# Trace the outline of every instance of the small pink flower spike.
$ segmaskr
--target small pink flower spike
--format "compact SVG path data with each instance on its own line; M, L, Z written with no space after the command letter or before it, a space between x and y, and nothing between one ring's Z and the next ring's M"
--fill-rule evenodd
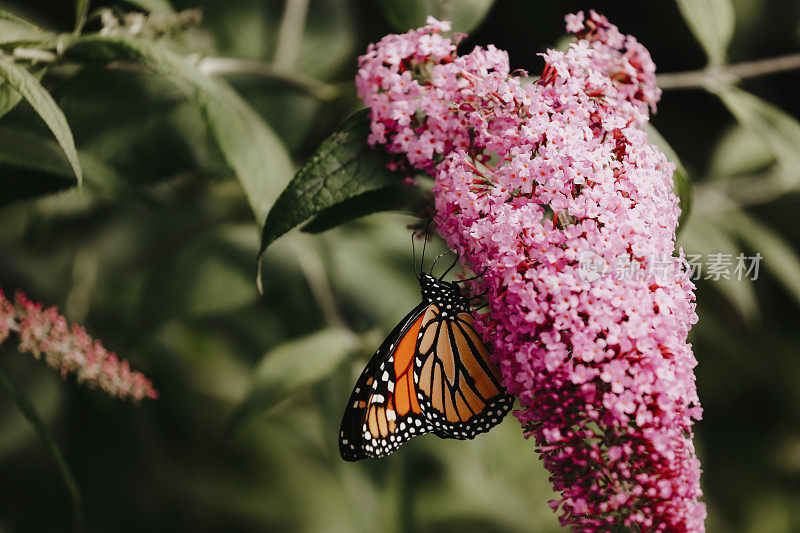
M93 340L84 329L76 324L69 325L64 317L60 315L55 307L43 309L41 305L32 302L21 292L17 292L13 303L0 291L0 344L9 338L13 331L19 339L19 352L32 354L37 359L43 358L49 366L59 371L61 375L74 374L78 382L94 388L99 388L111 395L123 399L138 401L144 398L157 399L158 395L151 382L143 374L131 371L127 361L118 359L115 354L106 350L99 341Z

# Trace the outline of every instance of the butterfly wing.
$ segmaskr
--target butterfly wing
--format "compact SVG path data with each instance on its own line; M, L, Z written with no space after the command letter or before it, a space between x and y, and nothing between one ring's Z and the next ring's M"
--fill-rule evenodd
M431 305L423 314L414 370L418 377L418 397L423 412L437 435L443 438L470 439L476 435L487 431L500 422L513 406L513 398L505 393L501 383L499 368L490 360L488 351L474 327L473 320L469 313L450 314L442 315L436 305Z
M409 313L383 342L360 376L348 402L342 421L339 440L340 455L347 461L355 461L369 457L378 457L387 455L413 436L428 432L432 429L422 411L418 398L413 370L420 330L429 305L422 303Z

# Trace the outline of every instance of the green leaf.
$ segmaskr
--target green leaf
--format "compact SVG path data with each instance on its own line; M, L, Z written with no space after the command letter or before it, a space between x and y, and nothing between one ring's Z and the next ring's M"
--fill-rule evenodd
M485 18L494 4L494 0L380 0L384 15L389 22L399 31L405 31L425 25L427 16L433 16L441 21L451 21L453 31L468 33L478 27Z
M67 117L79 143L79 152L102 155L103 160L117 171L132 188L143 193L149 185L183 175L188 171L217 180L232 177L231 171L210 135L203 116L195 102L168 80L149 71L125 71L88 65L58 85L52 93ZM223 185L231 194L230 200L241 204L242 194L237 195L238 182L231 180ZM88 184L89 170L83 167Z
M740 211L726 213L725 223L755 252L760 253L763 257L762 266L770 271L800 306L800 257L795 249L782 237L775 231L752 217Z
M721 253L731 257L735 261L736 256L742 251L731 235L727 225L722 225L718 220L708 217L696 217L692 216L689 220L685 230L681 235L679 244L685 248L687 254L702 254L702 273L705 277L709 254ZM759 315L759 308L753 284L749 279L722 278L714 280L709 280L709 284L733 305L743 319L748 322L754 321Z
M776 160L772 154L755 135L751 129L737 124L724 133L713 152L709 166L709 177L716 179L722 179L738 175L752 174L764 170Z
M796 180L800 181L800 121L773 105L752 94L734 87L728 87L717 91L718 95L740 124L751 131L754 136Z
M16 107L22 99L22 95L5 82L0 85L0 118L1 118Z
M19 65L7 58L0 58L0 72L7 84L22 95L47 125L60 145L70 164L80 186L83 180L83 174L80 164L72 133L64 115L51 96L38 81L35 76Z
M34 24L4 9L0 9L0 45L8 51L19 46L28 46L36 48L40 44L53 41L56 37L55 33L43 30Z
M277 238L303 222L343 202L368 192L399 184L399 176L387 169L388 156L382 150L372 150L366 142L370 127L369 110L362 110L351 116L342 127L327 138L299 170L275 202L267 217L262 234L261 253Z
M193 65L162 45L134 39L93 35L76 40L67 53L86 59L104 62L120 60L144 64L163 76L194 98L202 113L209 131L229 167L235 174L244 190L259 225L263 223L269 208L292 173L292 163L286 150L281 141L259 115L225 82L205 76Z
M0 45L5 45L12 47L26 44L33 45L44 42L50 41L56 38L56 34L42 29L36 25L4 9L0 9Z
M253 416L273 407L288 396L302 388L310 386L324 379L336 369L358 345L356 337L350 331L339 328L331 328L318 331L302 338L290 341L276 347L266 353L256 367L251 389L232 415L226 434L231 435Z
M90 0L75 0L75 7L76 13L74 34L79 34L83 29L85 25L90 5Z
M205 117L209 130L228 164L238 177L254 212L259 226L264 223L269 209L292 174L293 166L288 154L281 141L253 109L226 84L219 82L215 90L197 92L197 101Z
M15 108L22 99L22 94L14 89L7 83L5 83L0 80L0 119ZM41 65L34 65L28 68L31 73L37 80L41 80L46 70L46 67Z
M364 216L380 212L392 211L405 212L409 214L416 214L422 211L425 205L426 197L418 186L393 186L367 192L344 201L320 213L303 227L302 231L310 233L319 233Z
M732 38L735 26L735 13L734 8L730 0L676 0L682 15L695 37L704 49L708 57L710 64L717 65L725 64L726 52Z
M22 95L8 84L4 83L0 79L0 119L15 108L22 99ZM41 80L46 70L46 67L41 65L34 65L28 68L31 73L37 80Z
M75 527L76 531L82 531L81 495L77 484L58 446L29 398L20 390L16 386L4 372L0 369L0 386L9 396L36 432L43 443L49 451L55 461L72 502Z
M319 79L328 79L350 66L353 59L357 54L360 44L357 38L359 17L353 3L341 0L316 0L309 11L296 64L296 69Z
M30 29L39 31L39 29L36 25L30 22L25 19L14 14L4 9L0 9L0 20L6 21L13 22L21 26L24 26Z
M3 170L3 177L0 181L0 205L27 198L51 194L72 187L75 183L72 171L56 142L42 136L12 127L0 127L0 166ZM80 163L86 174L86 181L93 189L116 193L129 192L130 188L114 170L90 153L80 151L79 155Z
M676 168L673 174L673 189L678 196L681 212L678 223L678 231L680 232L687 218L691 211L693 196L691 179L677 154L671 146L666 140L652 125L648 124L647 129L647 133L648 141L658 147L661 152L665 154L669 161L675 164Z

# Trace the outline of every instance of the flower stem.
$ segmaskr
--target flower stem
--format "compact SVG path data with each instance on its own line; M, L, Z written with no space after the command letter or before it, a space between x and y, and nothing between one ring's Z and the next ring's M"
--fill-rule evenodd
M797 192L800 188L795 180L782 168L761 174L700 182L694 186L694 193L696 201L696 207L692 209L699 213L718 213L738 209L743 207L768 203L786 194Z
M280 67L292 67L296 60L300 50L307 16L309 0L286 0L285 6L278 33L277 46L274 57L274 64Z
M729 84L744 79L768 75L800 69L800 52L776 57L744 62L723 66L711 66L698 70L674 73L661 74L657 76L658 86L664 90L670 90L708 88L723 83Z
M0 388L4 390L34 429L43 443L47 448L55 461L70 497L73 509L74 529L77 533L83 532L83 516L81 506L81 495L76 482L58 446L51 436L43 421L30 400L22 391L17 388L13 382L1 368L0 370Z
M313 297L320 309L327 323L333 327L338 327L346 330L350 329L346 322L339 312L336 303L327 275L319 255L305 240L295 239L292 247L297 257L299 266L308 284Z
M303 91L315 98L322 101L326 101L336 97L338 90L333 86L325 83L305 74L273 64L260 61L225 57L204 57L197 62L199 70L206 75L219 75L244 74L258 76L275 80L294 87Z

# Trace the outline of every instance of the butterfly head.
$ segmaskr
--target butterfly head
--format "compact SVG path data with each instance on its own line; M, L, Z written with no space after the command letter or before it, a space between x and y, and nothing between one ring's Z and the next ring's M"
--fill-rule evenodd
M463 295L458 284L438 279L431 275L423 272L419 277L422 297L424 301L437 305L443 312L450 311L454 313L469 312L470 307L468 298Z

